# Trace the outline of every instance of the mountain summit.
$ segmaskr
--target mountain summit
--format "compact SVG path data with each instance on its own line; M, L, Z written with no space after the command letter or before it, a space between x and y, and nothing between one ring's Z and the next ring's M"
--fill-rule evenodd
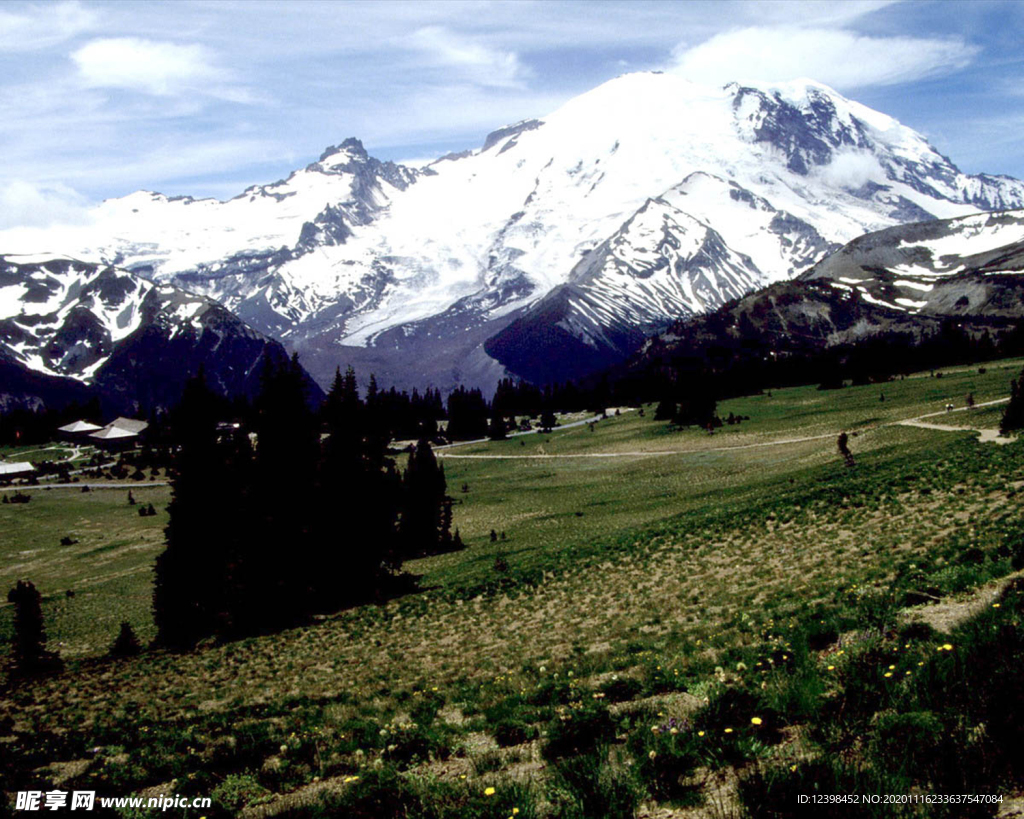
M677 318L710 310L757 287L798 276L833 250L867 232L911 222L1024 206L1024 183L1007 177L963 174L915 131L816 82L703 87L670 74L638 73L619 77L571 100L548 116L502 128L489 135L480 149L449 155L420 170L373 159L356 139L346 140L285 180L252 188L226 202L137 193L99 205L89 226L48 231L45 248L88 261L115 265L217 300L253 327L298 350L312 373L324 382L340 362L375 371L381 383L490 386L507 371L535 380L572 377L620 359ZM10 232L0 235L0 251L30 251Z

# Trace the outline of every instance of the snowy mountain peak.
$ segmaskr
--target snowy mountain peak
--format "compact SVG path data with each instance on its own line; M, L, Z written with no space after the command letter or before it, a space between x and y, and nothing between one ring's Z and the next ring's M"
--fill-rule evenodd
M369 159L369 156L360 140L355 137L349 137L337 146L328 146L323 152L319 158L320 163L328 162L335 165L334 158L343 155L349 161L354 159L365 161Z
M557 345L525 355L511 347L566 336L541 332L553 324L584 347L589 368L621 354L627 346L679 316L707 310L756 286L799 276L833 249L869 231L907 223L1024 206L1024 183L1004 177L964 174L911 129L812 80L707 87L670 74L631 72L564 103L546 116L505 126L490 133L481 148L457 153L419 169L376 160L356 138L348 138L284 180L251 188L227 203L138 193L98 206L91 225L34 233L0 232L0 252L48 247L87 261L118 265L218 300L246 322L300 350L314 374L327 380L338 364L360 364L399 384L449 387L468 379L487 387L506 368L536 378L522 363L564 355ZM537 331L509 337L506 328L530 325Z

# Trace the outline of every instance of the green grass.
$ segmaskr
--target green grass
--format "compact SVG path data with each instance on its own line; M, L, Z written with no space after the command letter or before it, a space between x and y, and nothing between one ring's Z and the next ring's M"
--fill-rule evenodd
M132 660L90 660L108 647L125 616L146 640L151 562L159 547L168 489L132 490L161 513L139 519L118 490L89 493L35 490L28 506L0 506L0 524L20 542L2 542L4 582L32 578L47 597L48 624L73 668L58 678L21 684L0 700L0 751L18 780L48 783L51 763L84 764L72 784L120 795L177 779L181 793L220 794L217 816L279 796L288 816L510 816L631 816L643 799L681 807L706 801L721 815L785 815L800 788L941 789L945 774L927 759L973 760L960 788L1003 793L1021 784L992 715L1015 727L1019 709L1008 681L1019 664L1020 595L959 621L950 637L904 621L904 609L924 599L956 600L1024 565L1023 444L980 444L974 435L886 424L940 410L972 391L979 402L1005 396L1018 361L877 385L824 393L808 387L721 403L720 412L750 415L752 420L709 436L627 412L587 428L455 448L452 454L566 454L671 450L672 454L619 457L444 461L466 551L415 562L430 591L346 612L304 627L177 655L151 650ZM835 435L849 429L857 466L848 469L836 452ZM939 416L985 426L999 413L983 409ZM895 748L917 747L904 769L894 765ZM60 548L58 539L78 526L81 544ZM492 544L491 528L507 536Z
M121 620L129 620L143 641L153 636L151 611L151 562L163 547L163 528L168 520L165 509L170 493L166 487L130 488L138 503L153 503L159 514L142 518L126 501L128 488L95 490L85 493L78 489L47 489L43 485L22 490L33 498L28 504L0 504L0 588L7 590L18 580L31 580L44 596L44 610L48 635L66 657L103 653L115 637ZM0 638L9 639L12 626L10 606L3 601L0 611ZM68 547L60 544L65 536L79 542Z
M454 521L471 552L434 558L409 564L410 570L425 573L427 585L459 586L479 581L490 574L497 553L518 570L542 569L554 552L580 550L659 521L713 504L741 508L783 482L815 482L836 460L835 437L841 430L856 430L941 411L948 401L963 407L963 397L970 391L979 403L1007 396L1009 379L1020 371L1020 360L990 363L984 376L974 368L946 372L941 380L922 375L878 385L823 392L811 386L721 402L718 413L750 416L751 420L735 426L724 426L712 436L694 428L679 430L653 420L653 406L646 406L644 418L631 411L598 423L592 433L586 426L450 449L450 455L555 455L673 451L669 454L594 458L487 460L444 458L449 489L456 502ZM860 433L850 443L855 455L884 450L895 459L917 452L930 453L943 434L902 427L884 427ZM1001 407L941 415L934 422L998 426ZM760 446L780 440L826 436L801 443ZM507 541L491 544L490 529L506 533Z

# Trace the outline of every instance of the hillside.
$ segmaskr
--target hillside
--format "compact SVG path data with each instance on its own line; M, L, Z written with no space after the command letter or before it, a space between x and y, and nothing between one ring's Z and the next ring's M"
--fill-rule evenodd
M650 373L676 359L720 357L722 365L730 358L735 362L781 361L792 356L820 357L824 351L837 350L845 355L859 347L884 360L884 344L889 343L894 366L915 342L938 337L945 327L978 339L986 335L992 340L1013 331L1024 316L1024 211L1005 212L918 223L866 234L831 254L793 281L771 285L728 303L706 315L680 320L663 333L647 341L641 351L619 371L630 374Z
M214 815L479 816L699 816L772 804L786 816L797 793L836 786L899 794L957 772L954 789L1009 795L1022 783L1009 751L1019 724L1020 592L1005 580L1019 563L1024 523L1017 500L1024 473L1021 444L980 443L970 428L989 426L1022 362L1013 360L885 384L841 390L792 389L722 403L719 410L751 417L712 436L653 421L652 407L562 431L445 449L445 465L468 550L417 561L409 567L425 574L427 592L342 613L304 627L177 655L152 650L130 660L99 659L122 617L148 636L148 570L163 512L128 542L117 540L115 520L128 513L120 493L35 492L31 504L0 506L3 525L36 551L19 572L31 571L45 594L49 636L75 661L61 676L8 690L0 702L1 754L18 781L116 793L213 795ZM913 623L924 600L947 603L941 631ZM848 429L857 464L848 468L834 449L838 431ZM925 752L907 767L902 731L910 730ZM58 532L78 535L77 560L55 547ZM943 429L905 424L937 412ZM950 615L963 594L972 595L962 616ZM983 406L962 410L967 391Z
M287 353L278 343L251 329L217 302L166 284L158 285L123 269L52 256L0 256L0 365L7 374L0 384L0 408L56 406L98 395L108 414L139 414L177 404L185 380L203 367L209 384L221 395L256 395L264 362L285 360Z

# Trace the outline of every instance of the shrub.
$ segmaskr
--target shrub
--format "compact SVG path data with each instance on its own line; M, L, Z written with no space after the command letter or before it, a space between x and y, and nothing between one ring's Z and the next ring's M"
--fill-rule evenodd
M634 819L644 791L632 771L624 766L609 764L607 747L598 746L586 754L562 760L555 766L552 789L559 819Z
M128 657L137 655L141 649L137 638L131 625L128 621L122 621L118 635L111 647L110 654L115 657Z
M552 760L589 753L613 739L615 734L614 724L606 705L592 700L584 703L579 703L574 707L561 707L548 728L548 740L543 750L545 759Z
M689 781L700 761L700 750L707 740L699 736L690 722L671 719L666 723L640 727L629 736L628 747L634 758L638 774L656 798L691 803L699 797L699 787Z
M926 774L933 759L939 757L945 731L942 721L932 711L916 711L908 713L885 713L878 717L870 744L870 751L878 768L904 772L913 777L918 778Z
M621 677L607 682L601 687L601 691L605 694L606 699L612 702L620 702L632 700L636 698L643 692L644 686L642 682L634 678L628 677Z
M234 814L246 807L264 801L270 796L270 792L259 783L252 774L230 774L210 794L212 802L217 808L226 810Z
M445 704L445 698L435 692L424 692L421 696L417 697L410 711L410 716L415 723L428 728L433 724L439 711Z

